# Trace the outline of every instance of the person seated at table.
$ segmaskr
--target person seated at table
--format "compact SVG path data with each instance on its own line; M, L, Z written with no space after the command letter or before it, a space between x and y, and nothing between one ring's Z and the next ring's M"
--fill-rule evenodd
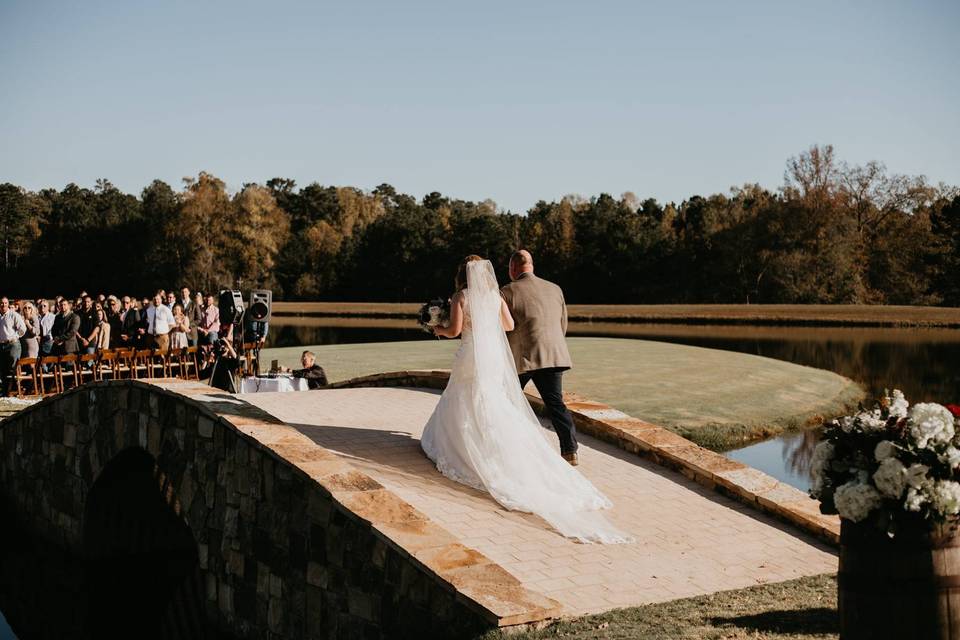
M309 389L318 389L328 384L327 378L323 368L316 364L315 354L310 351L304 351L301 357L301 363L303 368L295 370L284 369L295 377L307 379Z

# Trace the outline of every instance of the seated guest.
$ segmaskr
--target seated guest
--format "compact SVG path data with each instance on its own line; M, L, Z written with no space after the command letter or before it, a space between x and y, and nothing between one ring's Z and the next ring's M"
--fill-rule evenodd
M107 317L107 312L101 307L97 308L98 326L99 330L96 339L95 348L97 352L101 352L110 348L110 344L112 329Z
M149 327L147 315L147 312L151 305L151 299L145 296L141 301L139 310L140 322L137 333L137 347L140 348L151 347L150 338L147 332Z
M82 299L82 307L79 312L76 312L80 319L80 326L77 338L83 353L90 354L95 353L96 349L96 341L99 330L99 320L97 317L93 298L87 294Z
M41 331L39 317L33 303L29 301L23 301L21 304L21 313L26 327L26 331L21 338L21 358L36 358L39 356L40 338Z
M120 341L120 335L122 331L121 308L120 299L113 295L108 296L105 308L107 320L111 328L111 341L114 346L118 346Z
M220 322L219 315L219 308L212 294L208 294L206 298L206 305L203 312L203 317L198 328L200 344L205 345L213 345L218 339Z
M177 350L188 347L188 338L190 331L190 325L189 320L185 314L183 305L178 302L174 304L172 313L174 321L170 331L170 350Z
M190 294L190 290L187 286L183 286L180 291L181 295L179 302L183 305L184 312L189 315L190 307L193 303L193 298Z
M189 346L197 346L200 335L199 330L204 318L203 299L202 294L198 291L189 305L184 307L190 325Z
M287 369L294 377L307 379L309 389L317 389L327 385L328 381L324 369L315 363L315 354L309 351L304 351L301 358L302 369L292 370Z
M165 352L169 350L170 344L170 339L169 334L175 323L172 310L163 303L162 291L158 291L155 295L151 306L147 308L147 323L148 327L147 332L153 342L152 346L160 351Z
M52 328L54 351L54 355L61 355L74 354L78 352L78 339L77 335L80 328L81 318L72 311L72 303L69 299L61 298L59 307L60 312L56 317Z
M141 321L139 311L135 308L133 299L129 296L123 296L122 301L122 310L120 313L120 326L117 334L119 337L119 344L116 346L129 347L133 347L138 337L138 330Z
M15 365L21 354L21 337L26 333L26 325L22 316L12 309L8 298L3 296L0 300L0 395L7 396L13 380Z
M56 315L50 311L50 305L47 300L43 299L38 301L40 332L39 346L40 350L40 357L49 356L53 350L53 338L52 331Z

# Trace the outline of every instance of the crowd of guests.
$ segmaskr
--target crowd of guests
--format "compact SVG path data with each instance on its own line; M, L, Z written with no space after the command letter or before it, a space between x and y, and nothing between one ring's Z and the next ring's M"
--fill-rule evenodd
M38 358L50 355L91 354L110 349L153 348L163 351L197 345L210 354L219 337L232 338L232 325L221 326L218 301L213 294L191 293L189 288L183 286L178 293L158 290L152 298L136 299L130 296L99 295L95 297L85 292L73 300L57 295L52 304L46 299L12 301L0 296L0 396L8 395L17 361L21 358ZM267 336L265 327L258 332L261 341Z

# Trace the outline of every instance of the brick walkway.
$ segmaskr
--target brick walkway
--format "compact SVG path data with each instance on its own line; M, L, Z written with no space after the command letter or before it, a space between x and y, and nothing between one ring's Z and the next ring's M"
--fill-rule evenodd
M419 435L438 399L438 392L417 389L377 388L331 390L294 394L251 394L242 397L300 430L322 446L340 454L456 536L508 570L527 587L560 601L568 615L584 614L836 571L838 559L830 548L748 508L704 488L680 475L588 436L581 436L581 471L615 503L609 519L638 540L630 545L582 545L555 534L538 516L506 511L486 495L441 477L419 448ZM544 437L556 447L556 436L545 428Z

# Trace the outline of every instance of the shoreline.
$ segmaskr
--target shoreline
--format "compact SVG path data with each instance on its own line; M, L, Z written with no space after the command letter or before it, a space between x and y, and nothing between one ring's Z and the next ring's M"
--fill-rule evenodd
M787 326L816 327L914 327L955 329L960 328L960 308L942 307L847 305L586 305L572 304L567 307L570 322L626 324ZM391 319L415 319L421 305L413 303L286 302L273 302L272 314L280 318L297 317Z
M744 353L660 342L606 338L573 337L568 341L576 366L565 375L564 385L571 398L588 397L630 415L661 426L705 448L718 452L739 448L785 433L802 431L849 412L867 395L858 383L830 371ZM261 353L264 363L276 358L282 366L295 366L303 349L313 350L332 383L381 372L389 361L389 368L406 371L448 369L457 346L456 341L403 341L399 342L265 348Z

